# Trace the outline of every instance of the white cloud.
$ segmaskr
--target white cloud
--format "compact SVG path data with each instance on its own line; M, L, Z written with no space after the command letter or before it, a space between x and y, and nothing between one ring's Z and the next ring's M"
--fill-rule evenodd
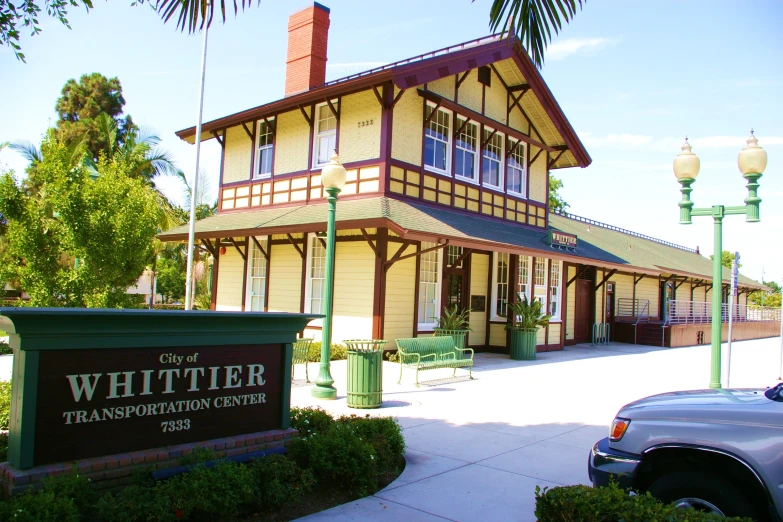
M571 38L558 41L548 46L546 52L546 59L554 61L562 60L574 54L590 54L618 41L613 39L600 37L594 38Z
M680 149L684 141L684 136L679 138L673 137L656 138L647 135L629 134L610 134L602 136L597 136L587 132L579 132L578 134L586 146L600 148L639 149L646 149L658 151L668 151ZM713 148L721 148L742 149L746 144L747 136L726 136L716 135L689 139L690 144L696 149ZM783 136L757 136L762 147L783 145Z
M387 62L351 62L347 63L327 63L327 69L334 70L350 70L357 69L362 70L367 70L386 65Z

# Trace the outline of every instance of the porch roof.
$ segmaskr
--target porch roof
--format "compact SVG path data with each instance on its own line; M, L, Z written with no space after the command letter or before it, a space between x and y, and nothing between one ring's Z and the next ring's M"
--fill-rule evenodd
M568 251L550 247L546 242L547 232L488 217L444 208L440 206L385 197L344 199L337 206L337 230L386 227L405 240L417 240L443 243L475 249L534 255L648 275L673 274L697 278L711 279L711 261L696 253L641 237L632 236L621 231L592 226L588 232L584 222L550 213L550 225L557 230L578 235L578 248ZM326 227L327 203L315 203L255 210L225 212L196 222L196 239L206 239L324 231ZM188 226L184 225L158 235L162 241L187 241ZM740 284L744 287L761 288L760 284L741 275ZM728 282L728 270L723 276Z

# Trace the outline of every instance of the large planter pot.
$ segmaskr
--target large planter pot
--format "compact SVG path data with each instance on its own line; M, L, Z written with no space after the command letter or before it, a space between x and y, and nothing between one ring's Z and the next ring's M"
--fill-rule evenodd
M536 360L537 329L512 329L510 337L510 358L514 360Z
M466 341L468 330L450 330L437 328L433 331L435 336L449 336L453 338L456 347L462 349L466 348Z

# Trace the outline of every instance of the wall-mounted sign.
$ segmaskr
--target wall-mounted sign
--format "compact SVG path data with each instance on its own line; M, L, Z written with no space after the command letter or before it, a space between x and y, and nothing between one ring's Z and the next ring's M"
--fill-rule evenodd
M482 295L471 295L471 302L470 309L475 312L484 312L486 309L486 297Z
M160 349L41 351L39 363L38 394L46 400L39 401L36 416L35 465L164 446L280 428L282 371L285 345L225 346Z
M550 229L547 242L550 246L571 249L576 249L578 242L577 236L575 235L562 232Z

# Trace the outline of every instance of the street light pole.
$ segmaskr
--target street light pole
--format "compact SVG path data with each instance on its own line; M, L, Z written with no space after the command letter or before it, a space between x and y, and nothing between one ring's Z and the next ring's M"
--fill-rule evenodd
M759 145L751 129L751 136L747 141L747 145L738 155L738 166L743 176L747 181L748 197L744 200L745 206L728 207L721 205L716 205L709 208L693 208L694 203L690 200L691 186L695 181L700 169L700 160L692 151L687 139L680 154L675 158L673 165L674 172L681 186L682 199L679 204L680 210L680 224L692 224L691 216L712 216L714 221L714 240L712 298L710 388L721 388L722 305L722 287L723 277L722 254L722 228L723 218L728 215L746 215L746 222L759 222L759 208L761 200L757 195L758 181L766 168L767 154Z
M330 373L330 357L332 333L332 313L336 224L336 206L338 195L344 186L346 177L346 169L342 166L336 153L322 170L321 181L328 195L326 252L323 307L322 312L325 316L322 327L321 358L318 376L315 380L315 385L311 390L311 395L316 398L329 400L336 399L337 392L333 385L334 381Z

